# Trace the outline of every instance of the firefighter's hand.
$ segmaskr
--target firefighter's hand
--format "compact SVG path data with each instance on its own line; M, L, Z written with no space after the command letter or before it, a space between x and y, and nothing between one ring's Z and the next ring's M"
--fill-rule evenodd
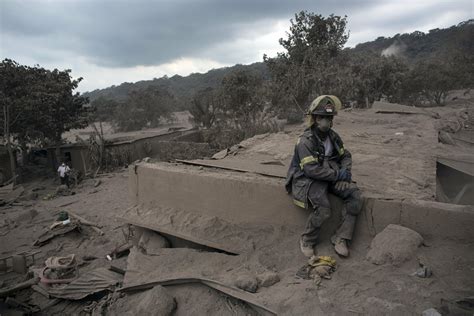
M339 181L335 183L335 189L339 191L343 191L349 188L350 187L350 183L346 181Z

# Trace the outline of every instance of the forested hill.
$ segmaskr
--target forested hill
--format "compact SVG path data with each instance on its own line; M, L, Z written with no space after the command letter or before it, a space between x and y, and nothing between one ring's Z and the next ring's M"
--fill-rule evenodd
M448 53L453 50L460 50L466 52L474 52L474 19L462 22L455 26L444 29L433 29L426 33L418 31L402 34L397 34L392 37L380 37L373 41L359 44L352 51L371 51L383 54L394 54L405 58L410 62L415 62L421 59L432 57L433 54Z
M166 87L170 93L177 97L178 100L187 100L192 97L195 92L202 90L208 87L218 87L225 75L239 69L250 69L260 74L266 79L270 76L266 66L262 61L248 65L235 65L231 67L227 67L210 70L206 73L194 73L185 77L177 75L170 77L165 76L161 78L150 80L139 81L135 83L131 83L125 82L118 86L114 86L90 92L84 93L84 96L88 96L91 102L101 96L109 99L113 99L119 101L126 99L129 92L135 90L140 90L152 86L157 86ZM178 108L184 105L178 103Z
M474 52L474 20L469 20L445 29L433 29L426 33L416 31L412 33L400 34L388 38L380 37L373 41L359 44L354 49L345 49L351 52L375 52L379 54L394 55L404 58L410 63L438 54L448 52L452 50L460 50L468 52ZM230 67L215 69L203 74L197 73L184 77L178 75L133 83L124 82L120 85L84 93L83 95L89 97L91 102L99 97L120 101L125 100L129 92L146 88L150 86L159 86L166 87L171 94L175 96L178 101L176 105L182 110L185 100L189 100L195 92L210 87L218 87L225 75L239 69L250 69L261 74L266 78L270 76L263 61L248 65L237 65Z

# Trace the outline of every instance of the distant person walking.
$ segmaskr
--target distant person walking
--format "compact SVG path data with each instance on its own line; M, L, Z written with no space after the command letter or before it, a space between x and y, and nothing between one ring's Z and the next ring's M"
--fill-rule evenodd
M65 186L69 187L69 174L70 168L63 162L59 167L57 171L60 178L61 184L62 185L67 185Z

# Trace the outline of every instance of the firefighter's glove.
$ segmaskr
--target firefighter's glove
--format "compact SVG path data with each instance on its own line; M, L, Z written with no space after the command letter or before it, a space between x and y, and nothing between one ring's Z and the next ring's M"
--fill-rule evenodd
M342 191L346 190L350 187L350 183L346 181L339 181L335 183L335 186L334 186L337 191Z

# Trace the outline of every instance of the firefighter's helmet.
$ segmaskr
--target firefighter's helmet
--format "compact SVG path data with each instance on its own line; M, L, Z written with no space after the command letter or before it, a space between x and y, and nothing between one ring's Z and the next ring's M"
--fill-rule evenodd
M307 115L309 116L309 126L312 126L314 123L313 115L330 116L336 116L341 107L341 102L339 98L333 95L321 95L314 100L310 105Z

